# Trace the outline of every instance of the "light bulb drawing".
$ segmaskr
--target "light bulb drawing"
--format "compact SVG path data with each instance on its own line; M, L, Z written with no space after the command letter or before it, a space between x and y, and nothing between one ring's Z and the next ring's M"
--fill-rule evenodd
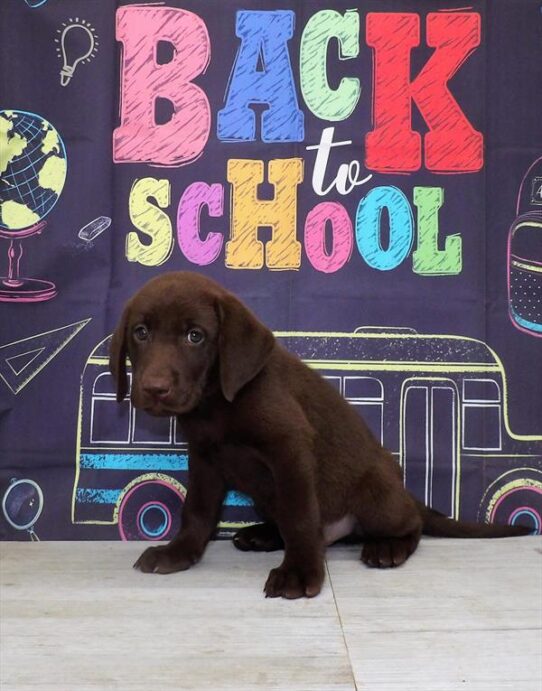
M60 73L60 82L62 86L67 86L71 79L77 66L81 63L88 63L96 54L99 43L94 28L87 22L76 17L75 19L70 18L67 23L63 23L63 28L56 31L61 35L54 41L58 44L57 49L58 56L62 58L63 64Z

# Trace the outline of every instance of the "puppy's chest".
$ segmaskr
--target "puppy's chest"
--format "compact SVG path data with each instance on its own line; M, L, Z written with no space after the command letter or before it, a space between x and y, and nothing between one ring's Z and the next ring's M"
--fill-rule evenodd
M252 495L260 495L263 488L270 484L271 476L262 454L247 435L243 435L240 430L232 431L229 425L217 425L215 421L197 420L187 431L189 446L189 452L195 453L214 465L229 486Z
M206 418L201 417L189 421L184 427L190 449L201 457L205 458L225 470L229 468L233 469L240 464L244 465L258 459L259 453L255 447L251 444L251 440L238 429L233 429L229 421L220 417L213 416Z

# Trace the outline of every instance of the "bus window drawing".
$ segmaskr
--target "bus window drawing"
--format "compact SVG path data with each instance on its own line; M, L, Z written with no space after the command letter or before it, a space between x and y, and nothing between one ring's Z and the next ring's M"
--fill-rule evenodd
M279 341L325 377L365 419L376 436L401 464L407 488L428 505L452 517L528 525L539 534L542 530L542 436L513 434L509 426L506 372L497 354L482 341L459 336L419 334L410 329L366 327L352 332L275 332ZM186 495L188 449L174 418L153 418L133 408L128 397L120 405L116 403L113 379L108 370L109 336L96 346L88 358L81 379L72 521L77 523L117 525L121 539L169 539L179 529L180 509ZM232 490L225 499L218 535L230 535L241 526L259 520L249 498Z
M520 330L534 336L542 337L542 156L532 164L523 178L518 195L515 219L509 231L508 244L508 283L509 313L513 324Z

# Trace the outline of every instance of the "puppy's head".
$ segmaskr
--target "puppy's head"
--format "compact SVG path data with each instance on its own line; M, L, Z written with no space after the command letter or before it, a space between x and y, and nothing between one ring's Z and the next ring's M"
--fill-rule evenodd
M210 279L190 272L178 272L163 275L150 281L128 302L112 340L110 354L110 368L117 385L117 400L122 402L128 390L126 359L128 354L132 367L131 400L136 408L141 408L154 415L169 415L186 413L194 409L207 394L220 391L230 403L240 390L259 373L267 361L274 346L274 336L237 298Z

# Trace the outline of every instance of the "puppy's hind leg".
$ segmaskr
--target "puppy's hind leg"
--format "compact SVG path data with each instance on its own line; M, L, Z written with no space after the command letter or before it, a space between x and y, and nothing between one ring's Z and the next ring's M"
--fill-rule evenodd
M258 524L251 525L241 529L233 536L233 543L240 551L262 551L269 552L284 549L284 542L276 525L271 522L266 522Z
M368 537L364 544L361 555L361 559L367 566L377 568L391 568L399 566L404 563L415 550L418 544L420 538L416 534L412 533L407 535L399 537L386 537L372 538Z
M363 546L360 559L368 566L379 568L392 568L403 564L417 548L422 533L422 520L414 499L410 496L395 473L388 473L386 468L377 468L366 473L360 486L355 500L357 505L355 513L363 536Z

